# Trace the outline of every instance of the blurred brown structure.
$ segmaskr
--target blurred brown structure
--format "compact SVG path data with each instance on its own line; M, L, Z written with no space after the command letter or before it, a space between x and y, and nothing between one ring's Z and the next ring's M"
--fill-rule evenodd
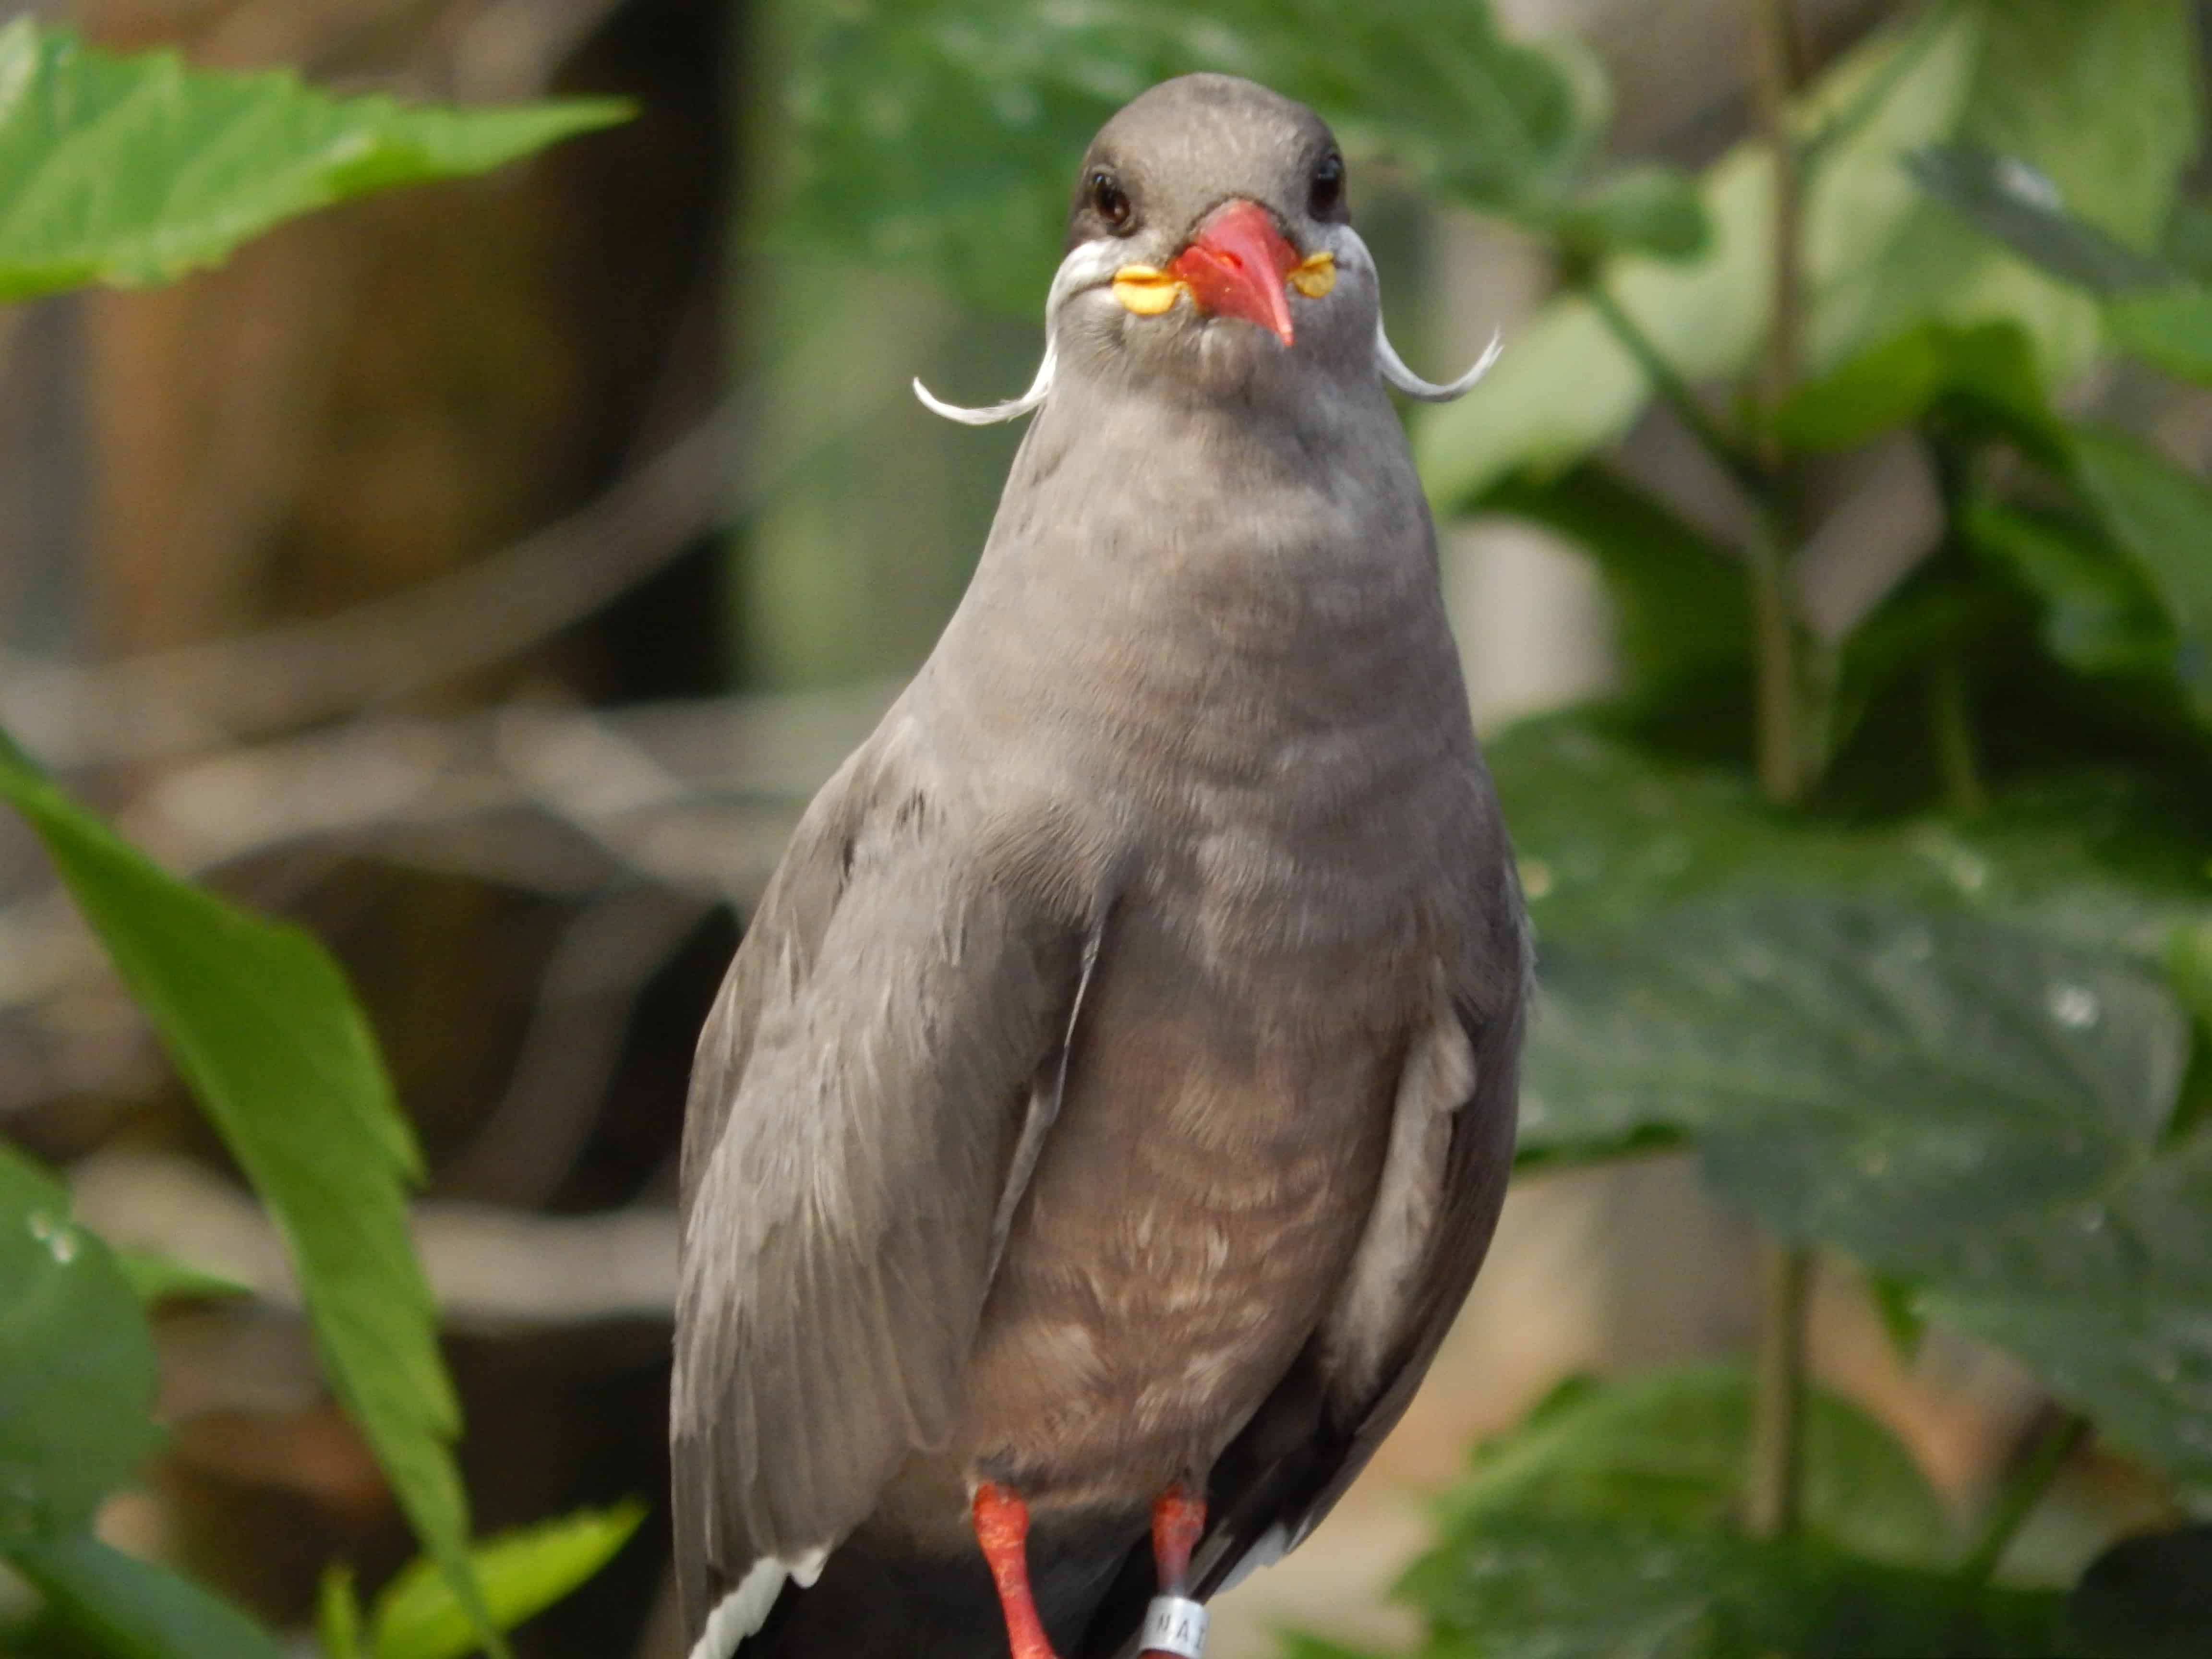
M522 690L568 703L712 690L722 676L720 518L721 427L720 257L735 143L724 42L732 12L714 0L88 0L58 14L112 48L176 45L202 65L292 64L323 85L472 100L589 91L635 99L638 121L480 181L380 197L293 223L174 289L62 299L9 317L1 368L16 416L5 428L0 642L97 681L101 664L197 661L190 690L141 693L206 737L317 732L356 785L374 748L348 747L365 714L449 720ZM152 829L166 855L303 916L337 945L358 978L439 1173L434 1195L529 1211L603 1210L652 1191L673 1144L691 1028L733 934L710 893L676 897L569 836L533 870L471 868L467 854L272 834L263 799L216 803L253 824L243 857ZM302 1617L323 1561L337 1553L378 1574L409 1548L367 1452L319 1389L297 1323L283 1313L228 1308L165 1321L166 1407L178 1431L153 1504L125 1511L191 1566L283 1621ZM472 1428L465 1455L481 1525L494 1528L659 1486L665 1333L659 1310L454 1343ZM63 988L0 1012L0 1103L14 1135L99 1182L134 1214L171 1165L147 1155L214 1152L94 975L77 980L21 927L0 957ZM613 605L591 580L504 651L483 653L463 592L434 611L375 610L572 514L692 434L690 471L520 568L520 582L611 562L606 544L643 536L648 577ZM209 744L140 744L159 720L79 720L15 678L27 736L118 804L176 783L175 760ZM651 1538L532 1650L599 1655L628 1650L659 1569ZM270 657L191 649L334 615L366 620L368 629L294 654L359 671L349 696L297 690ZM531 1091L524 1124L501 1105L517 1086ZM11 830L0 869L25 873Z

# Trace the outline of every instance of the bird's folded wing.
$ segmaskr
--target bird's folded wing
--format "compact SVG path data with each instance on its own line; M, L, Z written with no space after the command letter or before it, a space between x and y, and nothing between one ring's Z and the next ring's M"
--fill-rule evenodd
M835 1543L867 1513L901 1460L947 1433L991 1270L994 1233L1037 1079L1050 1075L1080 972L1082 927L1047 918L962 850L974 844L918 791L886 791L862 766L842 774L810 814L748 933L702 1042L687 1129L672 1443L679 1583L691 1628L760 1559L796 1562Z
M1351 1438L1342 1458L1295 1516L1293 1537L1302 1537L1320 1522L1406 1410L1462 1306L1487 1252L1512 1167L1521 1034L1526 1014L1526 987L1517 982L1509 994L1483 1013L1456 1001L1447 1016L1456 1024L1450 1039L1464 1039L1465 1072L1450 1055L1452 1041L1418 1043L1408 1061L1407 1093L1418 1085L1415 1069L1425 1067L1430 1085L1463 1078L1465 1095L1451 1102L1443 1132L1437 1202L1419 1267L1402 1287L1397 1319L1376 1355L1381 1362L1371 1374L1359 1370L1356 1400L1347 1400L1342 1381L1331 1376L1332 1419L1351 1425Z
M1465 1297L1488 1247L1511 1165L1519 1045L1526 999L1518 958L1507 955L1489 978L1495 993L1484 1011L1446 994L1433 1025L1413 1040L1398 1091L1391 1146L1375 1213L1340 1301L1311 1346L1216 1467L1216 1512L1194 1565L1200 1590L1209 1595L1296 1547L1326 1516L1405 1411Z

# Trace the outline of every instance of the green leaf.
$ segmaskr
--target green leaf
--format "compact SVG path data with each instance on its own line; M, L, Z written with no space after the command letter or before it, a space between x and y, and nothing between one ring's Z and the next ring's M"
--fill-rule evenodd
M2101 299L2165 287L2177 280L2176 273L2096 225L2064 210L2060 186L2040 167L2015 155L1997 155L1974 144L1931 146L1907 158L1914 176L1930 194L1982 232L2051 274Z
M1528 1064L1540 1132L1620 1139L1658 1125L1696 1135L1713 1183L1785 1237L1844 1249L1874 1271L1921 1279L1930 1314L2013 1352L2056 1396L2093 1416L2106 1437L2172 1474L2187 1492L2212 1498L2212 1137L2166 1146L2191 1039L2187 1018L2153 968L2112 951L2065 945L1968 913L1752 885L1675 905L1638 931L1553 945Z
M160 1441L149 1414L157 1379L151 1336L133 1291L103 1242L71 1222L68 1191L28 1160L0 1143L0 1549L28 1534L78 1529L88 1525L100 1498L133 1478Z
M217 1273L161 1253L118 1247L112 1250L118 1263L141 1304L149 1308L167 1301L221 1299L251 1296L250 1288Z
M2069 517L1977 499L1969 501L1960 526L1969 546L2008 568L2041 601L2041 640L2055 659L2078 672L2092 675L2166 676L2172 668L2179 641L2156 592L2136 564L2097 528Z
M1847 1659L1909 1655L1917 1659L2080 1659L2063 1645L2059 1595L1962 1585L1953 1576L1868 1563L1811 1540L1768 1543L1718 1532L1683 1533L1596 1518L1576 1521L1510 1518L1471 1533L1427 1571L1437 1632L1425 1650L1429 1659Z
M1983 42L1972 93L1956 129L1937 140L1999 158L2011 179L2039 174L2062 208L2087 222L2112 247L2151 246L2171 212L2179 179L2197 153L2201 120L2195 22L2186 0L2129 0L2112 5L2080 4L2077 0L1982 0ZM1956 324L2008 319L2032 338L2045 385L2064 386L2101 350L2102 330L2095 300L1972 225L1951 206L1921 190L1919 207L1857 294L1833 295L1836 303L1814 319L1815 355L1826 359L1832 342L1878 339L1929 317Z
M1752 1379L1735 1365L1706 1365L1650 1371L1601 1382L1577 1378L1554 1391L1516 1431L1476 1447L1469 1474L1443 1500L1445 1548L1455 1530L1475 1522L1507 1517L1597 1518L1692 1532L1724 1528L1735 1514L1750 1449ZM1805 1524L1831 1541L1878 1559L1911 1564L1945 1559L1953 1541L1945 1509L1908 1451L1872 1417L1837 1394L1818 1388L1808 1395L1805 1428Z
M1485 509L1533 520L1572 539L1595 559L1619 612L1619 647L1633 684L1645 690L1692 677L1730 673L1747 678L1752 627L1742 562L1698 532L1657 499L1597 464L1589 462L1548 483L1521 476L1504 480L1484 498Z
M2121 347L2176 377L2202 384L2212 384L2212 291L2192 288L2179 288L2113 301L2105 309L2106 324L2114 341Z
M1805 1448L1807 1535L1786 1544L1748 1540L1732 1527L1751 1443L1751 1381L1737 1368L1699 1367L1563 1385L1512 1432L1477 1449L1468 1476L1441 1500L1438 1544L1411 1568L1398 1593L1429 1620L1431 1659L1556 1659L1600 1655L1607 1659L1754 1659L1754 1656L1959 1655L2055 1655L2059 1597L1970 1588L1911 1564L1948 1558L1948 1516L1909 1454L1875 1419L1819 1388L1808 1396Z
M2212 1513L2212 1443L2204 1426L2212 1410L2212 1289L2200 1267L2212 1242L2212 1148L2200 1139L2115 1181L2110 1194L2086 1194L2068 1212L2052 1207L2034 1226L2019 1225L2006 1242L2013 1278L1935 1286L1929 1297L1930 1316L2011 1353L2056 1398L2095 1420L2100 1440L2166 1474L2180 1502L2194 1514Z
M2094 301L2021 261L1927 196L1904 167L1905 156L1948 141L1966 141L2033 164L2112 237L2148 242L2167 216L2179 176L2195 153L2199 127L2194 29L2184 0L2092 5L2075 0L1964 0L1926 9L1914 33L1870 41L1815 82L1800 114L1809 126L1864 109L1820 155L1807 185L1803 254L1808 368L1816 377L1923 323L2014 322L2033 343L2041 381L2060 386L2091 359L2102 341ZM1511 340L1492 375L1460 402L1416 417L1415 453L1432 500L1449 508L1475 502L1497 479L1523 468L1556 471L1626 433L1652 396L1644 374L1582 298L1556 299ZM1745 143L1714 164L1699 187L1715 240L1706 258L1684 267L1624 258L1605 277L1608 290L1680 373L1693 383L1742 374L1765 340L1771 313L1772 172L1761 145Z
M2212 283L2212 204L2185 197L2175 204L2160 239L2160 256L2168 264L2198 283Z
M2055 1395L2093 1415L2111 1440L2171 1473L2188 1492L2212 1492L2212 1143L2174 1118L2191 1031L2167 979L2174 938L2212 920L2203 802L2148 782L2063 777L2008 789L1969 827L1929 820L1860 829L1767 811L1741 772L1662 764L1581 718L1516 727L1490 750L1539 935L1541 986L1526 1061L1521 1147L1528 1160L1591 1156L1656 1139L1695 1138L1714 1182L1785 1235L1847 1250L1873 1272L1916 1280L1930 1314L2012 1350Z
M1802 384L1774 415L1774 435L1790 447L1814 451L1837 451L1863 444L1893 429L1917 422L1948 402L2008 432L2027 435L2039 451L2056 451L2056 420L2050 412L2030 342L2019 327L2002 322L1960 326L1933 322L1920 325L1849 360L1830 374Z
M2115 955L2102 959L1970 915L1752 883L1671 906L1644 927L1553 942L1528 1064L1535 1137L1616 1139L1656 1123L1699 1133L1708 1148L1787 1127L1794 1147L1820 1139L1851 1166L1832 1171L1785 1221L1790 1231L1855 1246L1880 1223L1897 1234L1861 1258L1885 1272L1917 1273L1928 1253L1912 1242L1925 1230L1944 1239L1981 1204L1993 1216L2056 1192L2070 1200L2094 1194L2166 1121L2186 1054L2186 1027L2168 994L2147 969Z
M222 259L240 242L279 222L353 195L412 181L482 173L568 136L625 118L624 106L600 100L477 111L406 106L382 95L337 100L308 88L288 71L237 74L189 71L173 52L118 59L87 47L71 34L20 18L0 30L0 300L17 299L96 281L131 286L167 281Z
M324 1659L361 1659L362 1650L362 1615L351 1567L334 1561L326 1566L319 1585L317 1604L317 1632Z
M60 1622L88 1639L106 1659L282 1659L282 1650L272 1638L248 1618L185 1578L109 1548L86 1534L15 1541L4 1549L8 1561L40 1592Z
M1961 908L2082 949L2120 949L2146 966L2161 961L2173 928L2212 914L2212 889L2201 849L2212 836L2212 821L2185 786L2163 790L2148 779L2084 773L2017 781L1969 825L1923 817L1863 827L1770 808L1746 769L1671 763L1637 745L1601 715L1584 712L1522 723L1486 744L1488 763L1513 831L1540 956L1649 925L1676 901L1741 887L1838 889L1885 896L1890 902ZM1553 1139L1541 1112L1524 1109L1523 1145L1540 1151Z
M1701 258L1712 245L1712 228L1692 181L1670 168L1644 165L1619 173L1574 197L1550 219L1549 228L1564 245L1582 258L1595 258L1621 253L1636 253L1676 264Z
M2169 983L2201 1026L2212 1031L2212 921L2178 927L2170 939L2166 960Z
M502 1630L512 1628L571 1593L612 1559L645 1517L645 1507L632 1501L602 1510L589 1510L495 1537L476 1546L471 1555L492 1620ZM367 1651L375 1659L458 1659L473 1646L472 1627L450 1583L431 1562L420 1560L405 1570L376 1598Z
M1815 451L1849 448L1886 431L1917 422L1940 394L1948 373L1947 331L1934 325L1924 325L1881 343L1851 359L1825 377L1805 382L1775 414L1774 435L1792 447Z
M1041 306L1055 263L1077 165L1094 131L1122 103L1157 81L1198 69L1244 74L1314 106L1358 152L1382 152L1461 200L1504 208L1556 186L1584 143L1570 79L1547 55L1502 40L1480 0L1410 0L1392 6L1346 9L1314 0L1230 0L1198 12L1127 0L1045 8L1011 0L856 0L856 4L806 9L785 109L797 152L786 229L805 245L873 261L921 260L964 298L1030 313Z
M340 969L304 931L251 915L167 874L43 777L0 737L0 792L30 823L187 1084L270 1212L296 1267L324 1369L340 1402L363 1432L423 1546L466 1591L466 1500L450 1449L460 1425L458 1404L438 1351L432 1302L407 1230L406 1183L420 1176L420 1158L369 1030Z
M1917 1358L1925 1335L1926 1323L1923 1287L1914 1282L1884 1274L1869 1275L1867 1286L1879 1317L1899 1358L1909 1366Z
M1555 298L1510 339L1493 371L1462 400L1416 415L1412 423L1416 458L1432 500L1450 507L1473 504L1499 479L1520 471L1553 473L1626 432L1652 396L1644 373L1582 296ZM1814 118L1846 108L1901 55L1906 63L1883 97L1828 153L1806 202L1806 279L1817 316L1826 295L1869 282L1889 241L1912 216L1919 198L1896 158L1953 130L1965 108L1983 31L1980 9L1965 5L1924 22L1921 36L1879 40L1854 52L1819 81L1807 106ZM1681 375L1693 382L1737 374L1751 362L1766 332L1771 279L1772 167L1761 145L1740 144L1705 173L1697 189L1712 238L1704 258L1683 265L1632 255L1613 262L1602 279L1610 294ZM1820 365L1844 354L1824 343Z
M2076 477L2117 541L2135 560L2163 605L2179 638L2171 671L2201 720L2212 723L2212 494L2203 483L2133 440L2110 434L2083 430L2074 434L2073 452Z

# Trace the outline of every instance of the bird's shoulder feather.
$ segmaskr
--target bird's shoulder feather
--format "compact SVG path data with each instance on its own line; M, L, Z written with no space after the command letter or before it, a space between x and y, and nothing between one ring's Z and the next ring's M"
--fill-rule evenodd
M686 1127L672 1430L679 1578L691 1627L762 1559L797 1559L831 1545L864 1518L897 1464L946 1434L989 1279L1008 1183L1036 1158L1024 1132L1065 1031L1084 962L1085 928L984 858L969 805L902 750L893 736L865 746L816 800L760 906L702 1036Z

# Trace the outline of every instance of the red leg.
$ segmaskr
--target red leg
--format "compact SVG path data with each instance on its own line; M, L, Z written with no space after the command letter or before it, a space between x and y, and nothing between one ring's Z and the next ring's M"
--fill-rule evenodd
M1170 1487L1156 1500L1152 1511L1152 1534L1159 1592L1179 1596L1187 1591L1190 1557L1204 1530L1206 1511L1206 1500L1179 1484Z
M1019 1497L995 1483L986 1481L978 1486L973 1498L972 1516L978 1543L991 1571L1000 1601L1012 1659L1056 1659L1035 1606L1028 1575L1025 1543L1029 1522L1028 1510Z
M1152 1510L1152 1534L1158 1592L1161 1596L1181 1597L1187 1594L1191 1555L1204 1530L1206 1510L1205 1499L1180 1485L1170 1487L1156 1500ZM1147 1649L1144 1654L1151 1659L1174 1659L1174 1656Z

